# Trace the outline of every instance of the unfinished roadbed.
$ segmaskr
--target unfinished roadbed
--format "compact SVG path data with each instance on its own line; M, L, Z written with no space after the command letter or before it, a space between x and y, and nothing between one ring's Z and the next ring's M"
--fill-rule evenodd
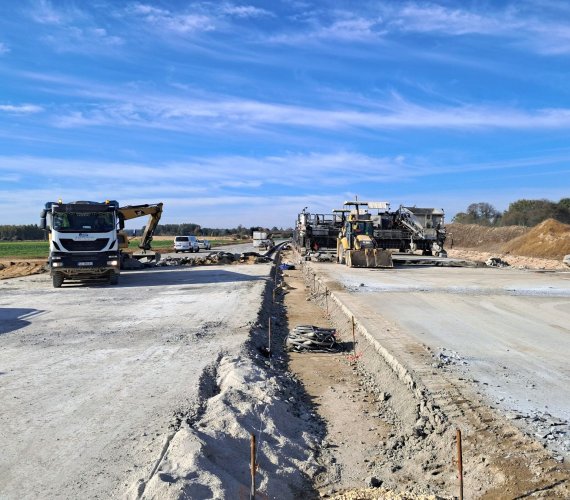
M295 498L296 492L310 490L311 435L301 436L306 425L298 416L295 403L282 396L294 383L285 375L266 373L263 359L258 363L249 343L258 331L265 340L268 309L264 301L272 293L271 264L199 268L152 269L123 274L120 286L72 284L53 290L47 275L2 280L0 306L0 442L0 497L9 499L38 498L237 498L249 489L249 438L252 431L270 432L270 439L260 439L258 484L271 497ZM275 426L272 415L282 415L283 424ZM294 442L284 436L295 435Z
M365 424L380 431L379 442L370 441L376 457L362 464L362 481L374 479L391 488L432 493L448 497L458 493L455 454L456 430L462 430L465 471L465 487L472 498L516 498L529 496L570 497L570 472L566 464L570 450L568 371L564 353L569 351L567 329L570 319L570 282L568 273L537 273L517 270L408 267L391 270L350 269L334 264L298 261L312 301L319 304L347 344L352 340L352 322L354 317L356 345L352 354L363 390L362 396L376 404L377 425L370 426L370 415L365 415ZM355 415L346 433L359 427L359 416Z

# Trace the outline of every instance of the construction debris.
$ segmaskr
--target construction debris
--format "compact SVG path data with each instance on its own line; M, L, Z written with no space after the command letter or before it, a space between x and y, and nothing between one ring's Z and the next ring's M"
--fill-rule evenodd
M325 328L309 325L298 325L288 336L286 342L288 350L300 352L310 351L315 352L332 352L337 350L336 341L336 329Z
M166 257L155 265L158 267L185 266L229 265L234 264L258 264L271 262L271 259L256 252L247 252L240 254L236 254L228 252L218 251L220 252L211 252L203 257Z
M503 260L499 257L493 256L494 257L490 257L486 262L486 265L490 267L509 267L509 263Z

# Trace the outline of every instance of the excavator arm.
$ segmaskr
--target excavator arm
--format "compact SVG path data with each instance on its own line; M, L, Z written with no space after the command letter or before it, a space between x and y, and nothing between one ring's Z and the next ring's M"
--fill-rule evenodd
M117 210L122 224L127 220L149 215L150 217L149 221L146 225L139 246L144 251L150 250L154 232L160 220L163 209L163 203L159 203L153 204L138 205L121 207Z

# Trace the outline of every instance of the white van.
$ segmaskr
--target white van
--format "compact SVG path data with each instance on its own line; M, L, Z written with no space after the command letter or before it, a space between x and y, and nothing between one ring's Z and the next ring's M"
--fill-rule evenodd
M174 242L174 249L175 253L182 252L199 252L199 248L197 240L195 236L176 236Z

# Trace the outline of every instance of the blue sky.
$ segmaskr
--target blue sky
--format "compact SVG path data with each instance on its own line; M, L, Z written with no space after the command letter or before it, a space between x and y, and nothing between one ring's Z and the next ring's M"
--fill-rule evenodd
M24 0L0 3L0 224L35 223L45 201L115 198L124 204L165 202L164 223L193 222L212 227L292 225L297 212L307 205L312 212L328 212L354 197L445 209L449 218L472 202L489 201L501 210L519 197L557 199L570 196L570 2L552 0L424 2L418 1L212 1Z

